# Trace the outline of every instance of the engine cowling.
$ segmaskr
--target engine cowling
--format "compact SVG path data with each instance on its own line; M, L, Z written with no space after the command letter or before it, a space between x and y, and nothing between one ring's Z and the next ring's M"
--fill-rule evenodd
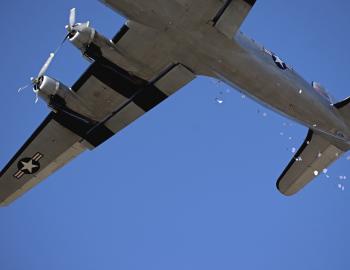
M77 117L94 121L96 120L93 114L89 108L88 103L81 97L76 93L74 92L68 87L59 81L47 76L42 76L38 79L38 83L35 85L35 88L38 92L38 96L44 100L53 111L62 111L69 112L70 115L76 115Z
M44 100L49 106L51 98L56 95L60 92L64 92L68 90L69 92L69 89L64 85L58 81L54 79L47 76L42 76L38 78L38 83L34 85L34 89L38 91L38 96Z
M95 29L85 25L83 25L79 31L74 31L69 34L69 40L76 48L80 50L82 54L90 60L97 60L102 57L104 58L115 57L119 58L123 57L118 50L115 44L110 40L97 32Z
M76 47L84 54L92 42L95 36L96 31L94 30L96 29L86 26L84 27L83 27L78 31L73 31L73 32L69 34L69 41Z

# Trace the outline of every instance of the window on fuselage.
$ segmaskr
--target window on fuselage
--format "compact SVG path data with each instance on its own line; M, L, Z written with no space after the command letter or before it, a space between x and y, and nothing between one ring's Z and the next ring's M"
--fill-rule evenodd
M331 102L334 102L331 100L333 100L331 96L330 96L328 92L320 83L316 82L312 82L312 86L315 91L325 98Z

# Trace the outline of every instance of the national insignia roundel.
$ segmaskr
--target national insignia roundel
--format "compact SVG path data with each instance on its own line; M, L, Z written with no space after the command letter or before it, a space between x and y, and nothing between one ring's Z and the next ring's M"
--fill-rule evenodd
M33 157L25 157L20 159L17 163L17 168L18 170L14 175L15 178L20 179L23 175L28 174L33 174L39 171L40 169L40 165L39 160L44 156L40 153L36 153Z

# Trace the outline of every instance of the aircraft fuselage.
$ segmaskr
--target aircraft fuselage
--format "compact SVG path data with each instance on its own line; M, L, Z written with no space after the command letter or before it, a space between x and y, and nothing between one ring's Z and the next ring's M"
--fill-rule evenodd
M251 39L239 32L231 39L220 32L212 25L210 18L214 16L211 12L220 8L223 2L215 0L201 1L193 0L189 1L183 0L165 1L131 1L127 0L115 1L103 0L103 2L130 19L150 27L164 30L164 35L160 38L167 40L164 47L169 47L169 55L185 64L199 75L206 75L220 79L274 110L297 121L313 130L326 134L334 139L348 142L350 137L350 129L338 112L327 99L314 90L310 83L306 81L291 68L284 63L280 58L274 59L274 54ZM176 44L175 47L168 44Z
M331 102L317 92L310 83L305 80L291 68L282 61L279 57L239 32L231 42L218 41L220 33L219 32L212 46L211 56L214 56L209 66L215 76L274 110L284 115L289 117L313 130L321 132L342 140L348 140L350 135L350 130L337 110ZM224 35L221 39L225 39Z

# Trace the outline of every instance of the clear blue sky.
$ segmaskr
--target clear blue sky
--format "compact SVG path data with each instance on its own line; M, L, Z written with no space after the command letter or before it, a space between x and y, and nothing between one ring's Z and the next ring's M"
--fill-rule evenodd
M300 146L308 130L275 114L227 87L208 78L199 78L91 153L87 152L26 194L9 207L0 209L0 270L36 269L170 269L274 269L295 270L350 269L350 238L349 225L350 180L340 180L339 176L350 176L349 169L350 161L344 157L329 169L329 179L324 174L296 196L287 198L279 194L275 188L276 180L292 156L291 148ZM28 82L29 77L36 74L48 55L63 38L70 8L76 6L80 22L89 19L100 32L111 38L119 29L125 20L97 1L26 1L22 0L1 2L1 72L2 84L0 114L2 123L0 165L4 165L45 117L48 110L43 102L34 103L34 96L29 88L18 95L17 88ZM349 83L350 41L349 37L350 3L346 1L301 1L259 0L241 29L248 35L278 54L308 80L320 81L340 100L350 94ZM72 85L88 64L70 44L66 44L47 73L68 85ZM216 97L225 100L221 105L215 101ZM345 187L344 191L338 188L338 183Z

